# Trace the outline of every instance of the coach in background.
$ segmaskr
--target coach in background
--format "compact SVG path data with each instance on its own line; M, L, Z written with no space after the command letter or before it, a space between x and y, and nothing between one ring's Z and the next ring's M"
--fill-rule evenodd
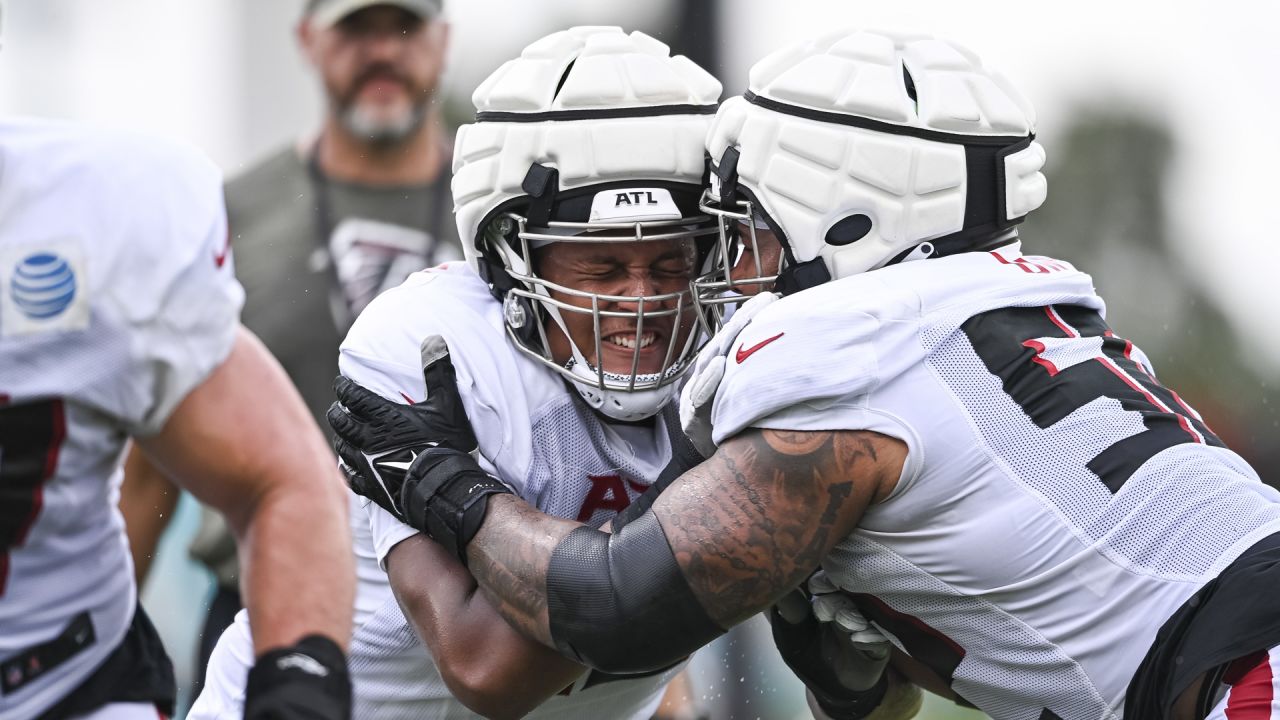
M309 0L296 32L300 46L321 80L328 107L319 135L283 149L226 184L226 202L239 279L246 290L243 323L258 335L284 367L320 426L331 397L340 341L356 316L379 292L397 285L411 272L461 255L451 211L449 188L449 140L433 103L447 48L448 26L441 17L442 0ZM241 606L238 585L239 568L234 540L219 515L206 508L190 553L214 573L218 586L203 630L196 679L197 693L212 646ZM135 452L129 459L122 501L140 585L179 495L170 483Z

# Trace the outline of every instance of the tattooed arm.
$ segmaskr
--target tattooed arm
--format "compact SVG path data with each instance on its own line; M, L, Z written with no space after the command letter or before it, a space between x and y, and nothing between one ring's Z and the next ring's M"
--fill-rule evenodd
M689 588L709 619L725 629L764 609L806 577L831 548L853 530L866 507L887 497L896 483L906 457L906 446L901 441L868 431L801 432L749 429L722 444L712 457L674 482L657 500L652 509ZM469 569L499 612L517 629L547 645L555 647L548 615L547 576L556 547L581 524L544 515L512 495L492 499L483 525L467 547Z

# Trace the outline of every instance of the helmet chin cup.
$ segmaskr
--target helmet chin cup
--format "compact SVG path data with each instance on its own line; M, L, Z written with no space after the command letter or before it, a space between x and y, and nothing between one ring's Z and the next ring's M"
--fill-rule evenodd
M572 376L570 380L582 399L594 410L612 419L627 422L639 421L654 415L676 396L679 390L679 383L671 382L641 390L623 390L601 387L599 381L600 373L592 369L588 363L571 361L566 366ZM630 377L604 371L605 380L610 384L627 383ZM658 374L637 377L647 384L655 383L660 379ZM682 374L679 368L674 368L666 373L674 378Z

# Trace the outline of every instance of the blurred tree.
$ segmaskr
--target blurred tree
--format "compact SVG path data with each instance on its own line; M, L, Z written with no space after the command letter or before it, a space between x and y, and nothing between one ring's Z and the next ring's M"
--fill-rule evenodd
M678 0L674 5L672 15L673 32L663 39L671 46L673 53L683 55L724 81L725 75L719 43L720 15L720 0Z
M1280 395L1242 359L1244 351L1228 319L1204 286L1210 279L1195 272L1171 247L1166 222L1164 182L1176 148L1165 125L1138 115L1110 112L1087 113L1057 142L1046 171L1051 192L1045 205L1027 220L1022 230L1027 252L1064 258L1092 275L1099 292L1108 301L1108 320L1118 333L1131 339L1147 353L1164 383L1176 389L1232 448L1248 459L1268 482L1277 485L1280 456L1270 440L1280 426L1277 411Z

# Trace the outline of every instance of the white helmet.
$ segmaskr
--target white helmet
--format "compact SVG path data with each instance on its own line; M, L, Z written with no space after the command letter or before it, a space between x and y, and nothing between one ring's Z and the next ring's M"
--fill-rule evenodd
M720 217L721 243L696 287L699 301L715 305L737 300L735 289L768 283L784 294L912 258L933 257L998 246L1016 239L1015 225L1044 201L1048 185L1041 172L1045 152L1034 140L1034 110L1006 79L985 67L977 56L959 45L932 37L843 30L775 51L752 67L747 94L723 102L707 140L714 171L703 209ZM759 268L755 278L729 278L741 241L755 244L755 227L773 230L784 248L778 268Z
M651 296L602 296L554 284L539 276L530 261L531 250L550 242L610 243L703 238L704 248L715 233L712 221L697 209L706 174L705 137L722 88L715 78L683 56L671 57L667 45L640 32L627 34L617 27L579 27L549 35L528 46L517 59L505 63L475 90L476 123L460 128L456 142L452 185L457 223L467 259L503 304L508 334L520 350L567 377L592 407L617 420L637 420L652 415L672 398L696 348L695 308L688 291ZM631 373L612 373L587 358L601 358L600 320L613 317L635 322ZM546 322L555 322L567 337L566 313L590 314L595 327L594 356L569 339L572 355L567 363L552 358ZM637 373L646 318L676 317L659 373ZM581 305L554 299L552 293L579 299ZM638 309L607 309L622 304Z

